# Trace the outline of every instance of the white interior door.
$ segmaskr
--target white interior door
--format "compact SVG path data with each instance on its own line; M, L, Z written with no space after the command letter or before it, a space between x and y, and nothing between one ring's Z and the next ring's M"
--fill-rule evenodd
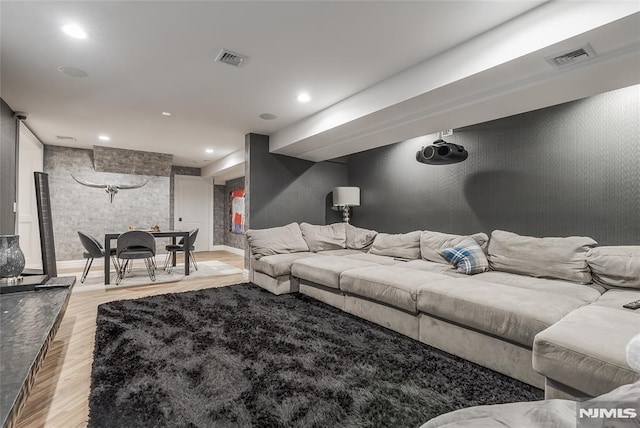
M42 267L41 252L34 178L34 171L43 171L43 146L40 142L23 123L20 123L19 136L19 161L18 166L19 170L18 191L18 233L20 237L20 246L24 254L27 268L38 269Z
M176 175L174 183L174 229L179 230L191 230L199 227L198 236L195 245L195 251L209 251L212 247L213 211L212 207L213 203L213 184L212 179L194 176L190 176Z

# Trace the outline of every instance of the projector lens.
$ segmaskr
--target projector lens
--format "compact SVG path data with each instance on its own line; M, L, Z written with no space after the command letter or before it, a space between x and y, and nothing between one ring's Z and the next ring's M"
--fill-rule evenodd
M439 156L445 156L449 154L450 152L450 148L447 146L441 146L437 148L437 152Z
M428 146L424 148L423 154L426 159L430 159L434 156L435 152L433 146Z

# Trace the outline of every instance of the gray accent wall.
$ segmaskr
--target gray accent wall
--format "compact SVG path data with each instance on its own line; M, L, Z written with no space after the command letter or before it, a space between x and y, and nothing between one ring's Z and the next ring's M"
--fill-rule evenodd
M333 187L347 185L348 178L347 167L345 163L328 161L316 163L287 156L269 153L269 136L249 133L246 143L247 159L249 175L245 177L249 194L249 227L255 229L286 225L292 222L306 222L316 224L327 224L342 220L340 214L330 208L330 198Z
M245 180L244 176L239 178L227 181L225 185L224 224L224 241L225 245L235 248L245 250L247 246L245 235L231 232L230 203L230 193L233 191L245 188Z
M57 260L74 260L82 258L83 249L76 231L82 231L95 236L102 241L105 233L123 231L132 225L144 230L156 224L163 230L169 229L170 195L170 177L99 172L94 171L92 150L46 145L44 149L44 169L49 175L53 223ZM102 189L86 187L74 181L71 176L72 171L78 177L92 182L103 183L134 184L149 176L150 180L143 188L119 191L111 205L108 194ZM157 245L158 253L163 252L164 242L158 240Z
M170 176L172 167L173 155L160 153L123 149L101 146L93 146L94 166L96 172L108 172L130 174L160 176Z
M225 185L214 185L214 245L225 245L225 219L226 215L225 206L228 206Z
M13 205L16 200L17 182L17 124L17 120L12 117L14 113L7 103L0 98L0 234L12 235L16 233L16 220Z
M227 181L224 185L214 185L214 245L224 245L244 250L246 249L246 239L244 234L232 233L230 230L230 193L235 190L245 189L245 177L239 178Z
M349 159L349 185L362 187L361 206L354 209L353 224L386 232L402 232L420 229L464 234L499 229L535 236L562 236L575 235L592 237L602 245L640 244L640 86L634 86L576 101L455 130L451 137L445 137L446 141L462 145L469 151L469 158L462 163L443 166L424 165L415 161L415 153L421 147L417 141L408 141L351 155ZM306 215L306 207L299 207L300 216Z

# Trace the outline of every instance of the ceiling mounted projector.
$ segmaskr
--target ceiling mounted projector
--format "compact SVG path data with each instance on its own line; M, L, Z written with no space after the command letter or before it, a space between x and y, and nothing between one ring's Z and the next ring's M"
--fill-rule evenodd
M468 153L463 146L449 143L441 139L438 139L431 145L421 148L416 154L416 160L422 163L434 165L441 165L457 163L463 161L468 158Z

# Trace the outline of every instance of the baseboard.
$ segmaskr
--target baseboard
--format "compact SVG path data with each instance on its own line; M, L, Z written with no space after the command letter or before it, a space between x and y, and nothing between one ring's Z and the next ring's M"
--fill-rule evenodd
M57 266L59 269L78 268L81 270L85 267L86 259L80 259L78 260L69 260L57 261ZM223 245L216 245L212 247L212 251L226 251L237 255L244 256L245 253L244 250L229 246ZM104 266L103 259L101 258L96 258L93 262L92 267L99 266ZM156 254L156 263L160 261L164 262L164 258L166 257L166 253Z
M212 251L225 251L238 255L244 256L245 252L244 250L237 248L225 245L215 245L212 247Z
M78 270L83 270L87 259L80 259L78 260L71 260L57 261L56 264L58 269L65 269L78 268ZM101 256L100 258L95 258L92 264L92 269L97 266L104 267L104 260ZM163 263L166 256L166 252L165 254L158 254L155 256L156 264Z

